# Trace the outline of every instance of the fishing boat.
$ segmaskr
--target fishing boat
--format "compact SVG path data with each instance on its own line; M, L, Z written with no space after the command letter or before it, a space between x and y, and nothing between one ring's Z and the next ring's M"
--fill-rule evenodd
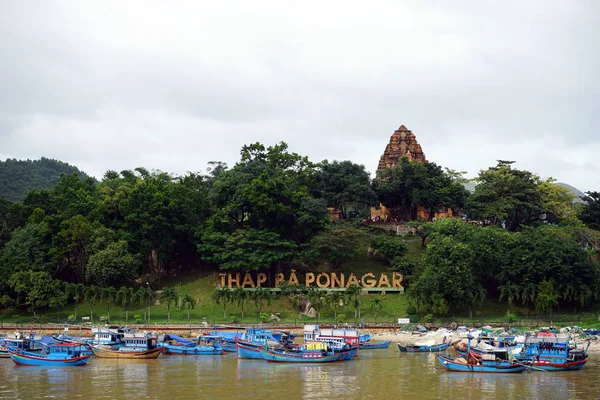
M82 346L78 344L64 343L56 343L48 347L48 354L43 354L22 350L21 348L15 349L8 349L11 358L15 364L21 365L38 366L58 366L62 367L69 366L78 366L85 365L88 361L91 355L82 353Z
M276 341L276 338L273 336L271 331L259 328L247 328L246 331L241 338L236 338L236 349L238 358L261 359L263 358L260 353L260 349L264 348L266 345L275 349L283 349L292 347L293 343L289 342L286 338L280 338L283 342Z
M472 356L468 360L461 357L455 358L448 357L437 353L436 356L441 365L448 371L461 372L492 373L520 373L526 370L527 366L522 364L513 362L496 360L488 360L484 359L480 361L476 361Z
M260 352L263 358L269 362L296 363L323 363L345 360L346 354L342 353L335 353L328 347L326 343L318 342L314 343L307 343L293 351L291 350L277 350L261 349Z
M124 344L119 346L92 346L92 350L95 356L99 358L139 359L156 359L159 355L165 351L163 347L159 347L155 336L151 336L143 333L129 333L124 335Z
M159 343L159 347L163 347L165 350L165 354L194 355L221 355L225 353L221 344L221 338L213 336L199 336L195 342L190 342L177 345L170 341Z
M404 345L397 343L398 349L399 347L400 352L438 352L445 351L449 347L449 343L444 343L434 344L436 343L428 344L408 344Z
M264 343L262 344L257 344L240 339L237 339L236 342L237 354L238 358L249 359L263 359L261 352L265 347Z
M579 370L585 367L588 360L588 351L590 341L585 349L579 348L573 343L568 340L558 338L545 337L541 338L531 338L525 345L525 349L520 359L534 370L553 371L564 371Z
M359 347L361 350L378 349L388 349L391 343L391 340L387 340L385 341L379 341L381 342L374 341L370 341L362 343L360 343Z

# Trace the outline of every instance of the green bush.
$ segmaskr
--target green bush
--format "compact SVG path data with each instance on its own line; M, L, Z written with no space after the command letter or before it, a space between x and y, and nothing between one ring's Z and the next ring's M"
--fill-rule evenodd
M340 314L337 314L337 319L338 323L341 323L345 322L346 318L346 315L342 313L338 313Z
M433 320L433 315L431 314L426 314L423 318L423 322L432 322Z
M511 323L515 322L517 319L517 318L514 314L510 313L507 313L505 317L508 322Z
M138 314L137 314L133 316L133 320L134 319L136 324L140 324L142 319L142 316Z
M417 310L415 306L411 305L410 304L407 308L407 312L409 315L413 315L417 314Z
M595 321L596 319L596 315L592 313L582 313L580 317L580 320L585 321Z

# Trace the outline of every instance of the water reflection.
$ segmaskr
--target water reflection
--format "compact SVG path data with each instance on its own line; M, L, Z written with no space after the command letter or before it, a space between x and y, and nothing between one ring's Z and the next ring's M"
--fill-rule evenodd
M214 357L174 356L162 357L157 360L110 360L94 359L84 368L64 368L16 367L10 360L0 359L0 398L34 398L51 397L68 399L86 397L111 399L118 398L156 398L172 400L196 398L239 399L273 398L283 400L300 398L311 399L398 398L419 399L453 398L468 399L597 399L600 389L600 357L593 355L584 371L550 373L538 372L519 374L471 374L446 372L439 366L433 354L398 354L397 349L362 353L360 359L348 362L328 364L272 364L259 360L239 360L233 355Z

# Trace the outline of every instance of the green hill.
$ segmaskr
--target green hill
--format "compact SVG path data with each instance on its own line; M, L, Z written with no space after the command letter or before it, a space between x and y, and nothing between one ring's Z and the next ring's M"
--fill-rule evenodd
M38 160L26 160L8 159L5 161L0 161L0 196L11 202L22 201L30 190L49 189L53 187L58 183L61 174L67 174L78 173L81 178L87 177L87 175L76 167L61 161L46 158L42 158Z

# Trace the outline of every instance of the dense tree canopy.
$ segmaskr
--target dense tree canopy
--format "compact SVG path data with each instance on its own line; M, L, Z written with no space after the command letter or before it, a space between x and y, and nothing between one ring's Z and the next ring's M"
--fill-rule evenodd
M440 166L432 162L423 163L411 162L406 157L402 157L396 167L383 171L378 178L375 186L375 190L381 203L390 210L393 218L403 221L416 220L418 207L423 207L431 217L439 210L446 211L448 207L457 212L462 208L468 193L456 175L443 170Z
M207 174L190 172L180 177L139 167L133 170L107 171L100 183L79 173L63 174L53 186L32 187L17 203L0 198L0 307L26 308L34 312L49 307L59 311L68 302L88 301L91 315L93 305L103 298L108 306L119 303L128 308L136 301L145 307L144 317L148 322L153 288L160 288L165 276L192 269L266 272L270 278L286 269L318 266L322 270L342 268L368 252L380 266L404 273L414 302L422 312L444 315L471 310L488 295L506 303L508 311L517 304L545 313L557 306L568 304L591 309L600 295L600 267L597 261L600 244L600 194L590 191L578 210L569 191L529 172L512 168L511 162L504 161L480 173L475 191L470 197L463 187L461 175L430 162L414 163L403 157L397 167L383 172L373 181L363 166L347 161L315 162L290 151L284 142L269 147L256 143L242 147L240 161L230 168L223 162L210 162ZM409 224L421 238L422 259L408 258L409 249L403 239L360 224L372 205L380 203L389 209L393 217L405 221L416 220L418 210L430 216L450 208L459 216L430 222L414 221ZM360 289L355 296L349 291L354 307L360 306ZM321 295L312 296L321 308ZM267 299L259 296L253 299L260 304Z

